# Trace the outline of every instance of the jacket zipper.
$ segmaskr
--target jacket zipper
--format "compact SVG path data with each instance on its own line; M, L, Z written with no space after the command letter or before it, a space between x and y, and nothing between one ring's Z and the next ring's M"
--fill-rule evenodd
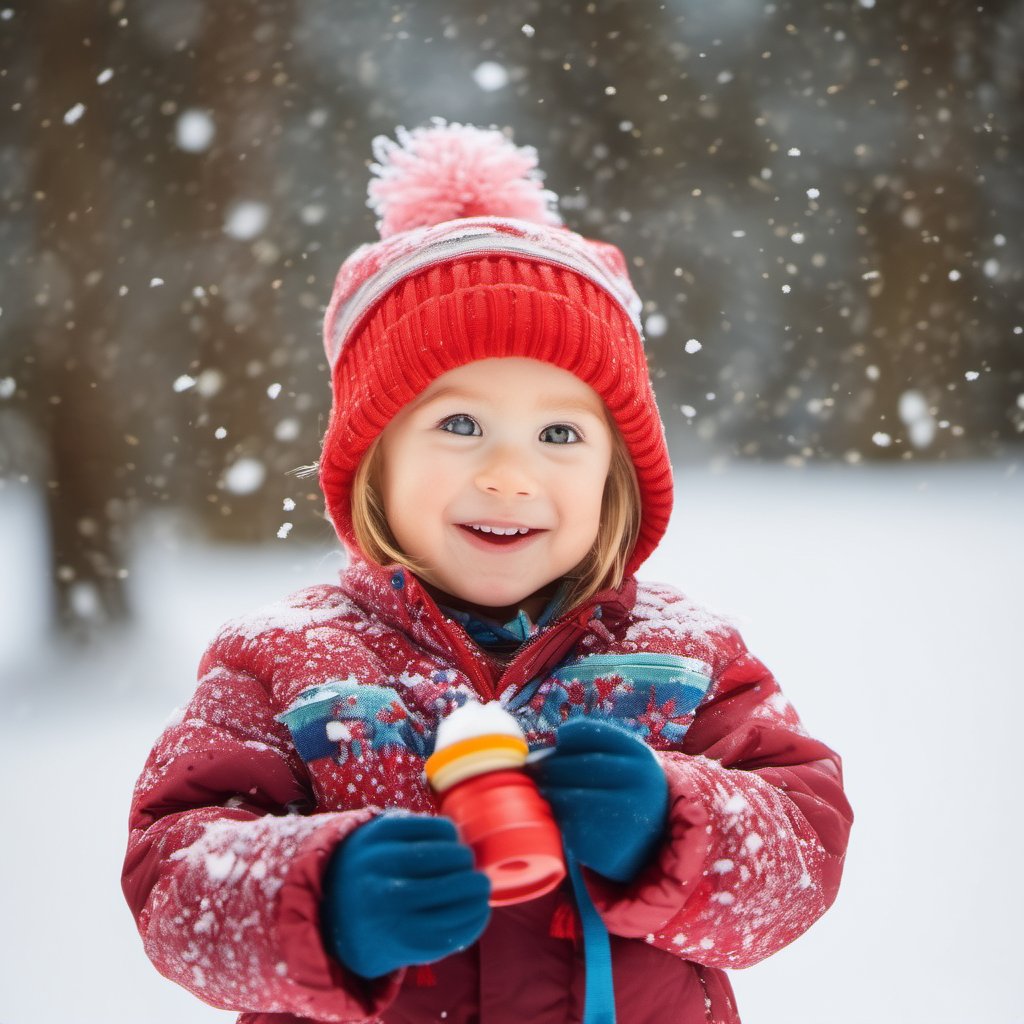
M457 656L457 667L465 669L479 695L488 700L495 700L495 691L488 674L481 666L473 651L466 645L459 633L448 628L447 621L432 597L422 586L413 574L409 573L407 579L416 580L415 585L419 593L411 603L420 619L421 624L431 630L435 630L447 643ZM427 610L432 607L434 611Z
M514 682L508 678L513 669L518 669L525 662L529 667L523 682L535 675L534 667L544 659L544 653L562 641L566 632L574 628L581 634L586 631L586 621L590 618L592 606L588 605L571 617L550 625L525 643L501 674L496 687L485 675L476 657L463 641L462 633L449 629L443 615L435 624L449 644L462 655L461 662L470 668L469 674L478 692L488 700L497 700Z
M458 667L464 667L478 694L486 700L498 700L515 682L516 676L522 676L520 683L527 682L537 674L537 666L544 661L548 651L564 642L564 634L571 631L575 634L565 647L571 647L578 637L588 631L599 597L592 598L586 605L576 608L570 616L557 619L539 631L537 635L526 641L500 675L496 685L492 683L489 673L482 667L477 656L464 640L465 634L461 629L452 629L432 597L417 581L414 585L420 593L410 602L423 625L439 634L458 657Z
M521 676L520 685L537 676L537 667L545 662L548 651L563 643L565 634L571 632L575 634L565 646L568 650L578 637L587 631L587 624L591 618L593 605L589 604L582 609L578 609L572 616L547 628L524 644L502 674L495 694L499 698L514 685L516 675Z
M494 700L496 696L495 689L487 672L482 668L479 660L463 641L461 636L448 628L442 615L434 624L442 635L459 655L458 667L465 666L473 684L478 693L487 700Z

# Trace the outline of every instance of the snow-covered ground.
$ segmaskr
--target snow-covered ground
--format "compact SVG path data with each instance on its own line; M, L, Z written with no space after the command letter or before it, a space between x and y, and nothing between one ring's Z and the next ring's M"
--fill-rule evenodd
M1024 465L1003 462L956 466L773 468L683 469L670 535L640 575L673 582L738 620L752 649L773 668L811 731L844 754L849 792L857 816L843 890L832 912L790 948L733 978L746 1024L1021 1024L1024 1017L1019 961L1024 879L1015 867L1024 845L1020 792L1019 722L1024 718L1024 681L1019 653L1024 575ZM84 654L57 650L45 633L40 509L27 491L8 487L0 492L0 757L5 803L0 856L0 1023L8 1024L185 1024L232 1020L161 979L145 959L117 885L130 789L150 744L173 707L188 697L201 648L224 619L310 582L331 579L342 562L338 554L281 541L269 549L213 550L183 540L170 521L150 523L132 573L139 621L128 633Z

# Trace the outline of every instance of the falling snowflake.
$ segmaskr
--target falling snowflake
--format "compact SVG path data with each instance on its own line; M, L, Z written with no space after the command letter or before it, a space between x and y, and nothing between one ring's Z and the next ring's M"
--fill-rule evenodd
M503 88L508 84L509 76L507 69L502 65L493 61L485 61L478 65L473 72L473 78L479 88L487 92L496 91Z

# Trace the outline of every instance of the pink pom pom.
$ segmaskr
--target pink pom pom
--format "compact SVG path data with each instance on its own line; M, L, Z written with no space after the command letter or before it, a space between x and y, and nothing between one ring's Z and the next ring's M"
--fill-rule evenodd
M396 128L397 143L384 135L373 139L373 152L376 159L370 170L378 176L368 183L369 205L379 217L378 229L382 238L416 228L430 226L450 220L471 217L507 217L556 226L562 223L555 209L558 196L542 187L542 175L537 168L537 153L533 147L516 147L500 131L446 122L436 117L430 127Z

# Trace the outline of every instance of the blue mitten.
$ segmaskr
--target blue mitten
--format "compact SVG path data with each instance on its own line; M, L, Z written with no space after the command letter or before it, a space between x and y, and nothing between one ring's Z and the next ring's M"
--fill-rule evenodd
M342 842L329 861L324 880L324 893L320 910L326 948L353 972L371 979L403 966L433 962L471 944L482 934L489 917L490 882L485 875L473 869L472 851L458 840L454 824L447 818L418 815L383 815L358 828Z
M551 804L562 831L565 845L579 862L610 879L624 883L632 879L655 850L664 830L668 803L668 788L663 769L650 748L640 739L613 724L586 718L576 718L562 724L557 731L555 753L536 762L531 769L540 789Z

